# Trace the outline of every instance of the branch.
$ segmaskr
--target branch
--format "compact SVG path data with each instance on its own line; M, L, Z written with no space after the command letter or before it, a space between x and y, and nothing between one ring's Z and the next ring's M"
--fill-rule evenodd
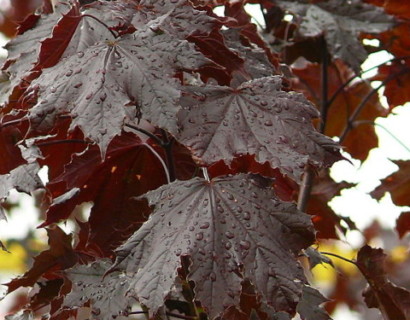
M66 140L56 140L39 143L35 143L34 145L38 147L53 145L59 144L74 143L88 144L92 144L91 142L79 139L68 139Z
M333 103L337 97L343 90L344 88L350 84L353 80L357 78L361 78L361 75L387 64L387 63L400 60L405 60L410 58L410 55L405 55L407 56L398 57L390 59L380 64L367 69L360 72L359 75L355 75L351 77L345 82L340 86L338 88L328 101L328 107L330 107Z
M389 82L401 75L408 72L408 71L409 70L405 69L388 77L381 82L382 83L375 88L374 88L365 96L349 118L346 126L342 132L339 139L339 143L342 143L351 129L353 128L353 124L360 113L370 99L374 94L378 92L378 90L384 86Z
M324 133L327 121L327 117L329 104L328 99L328 52L325 39L323 37L322 40L322 51L321 86L321 121L319 127L319 131L320 133Z
M329 104L328 103L328 53L325 40L326 39L322 38L322 54L321 77L321 99L320 103L321 107L321 122L319 126L319 130L322 134L325 129ZM308 165L306 169L300 189L298 197L298 202L297 206L300 211L305 211L311 192L313 186L314 172L312 168Z

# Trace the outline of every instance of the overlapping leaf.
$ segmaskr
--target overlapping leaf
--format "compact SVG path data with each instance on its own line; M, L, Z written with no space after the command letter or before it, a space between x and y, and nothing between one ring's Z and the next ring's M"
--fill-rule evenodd
M367 53L358 38L360 32L377 33L384 31L393 25L393 18L389 16L381 9L372 5L364 3L360 0L355 0L347 2L343 0L332 0L320 2L312 4L304 0L290 1L284 0L277 1L279 6L293 14L296 14L300 20L300 26L299 31L302 36L307 37L315 37L323 34L328 48L333 57L342 59L347 63L358 73L361 65L367 57Z
M312 119L318 117L318 112L300 93L288 93L281 90L281 79L277 77L265 77L243 83L237 88L208 86L201 88L192 88L192 96L187 96L183 101L185 108L180 113L181 132L178 138L180 142L188 146L200 161L208 165L222 159L229 164L236 156L247 154L255 155L259 163L269 162L272 167L277 168L287 175L299 181L307 163L318 166L329 165L340 158L337 144L331 139L320 134L314 130L311 123Z
M8 288L8 292L11 292L22 286L33 286L39 278L48 272L52 273L58 270L66 269L72 267L79 259L79 255L72 249L71 242L71 236L64 233L59 227L54 227L56 228L46 230L49 238L48 243L50 247L48 250L41 252L38 256L34 258L34 263L30 270L26 272L23 276L13 279L11 282L7 283Z
M404 288L397 286L388 280L384 265L386 256L382 249L375 249L366 245L359 250L357 258L357 266L366 278L369 284L369 288L363 293L367 306L373 308L379 308L386 319L405 320L410 318L410 292Z
M402 212L396 221L396 229L399 234L400 238L403 238L409 231L410 233L410 212Z
M108 148L106 161L102 161L98 147L94 145L81 154L75 156L62 173L48 184L48 189L52 195L53 199L51 207L47 210L47 218L43 226L68 218L72 213L77 205L89 201L94 202L90 215L90 229L89 242L99 247L105 252L111 252L113 248L123 241L145 220L148 213L148 208L137 201L130 199L153 189L157 188L167 181L162 167L155 155L134 134L128 133L115 138ZM143 165L149 161L149 166Z
M220 177L209 182L198 178L186 181L177 181L150 192L146 196L155 209L149 220L123 245L117 251L117 261L113 268L123 269L132 275L131 288L141 302L154 312L162 305L174 282L180 262L180 256L189 256L192 262L188 279L195 281L195 296L207 310L212 319L221 313L225 307L238 304L242 280L248 278L262 298L262 302L266 303L278 311L284 311L293 314L300 297L304 275L293 254L309 245L313 239L312 226L308 216L298 211L294 204L281 202L274 197L272 190L264 185L265 182L247 175Z
M104 252L108 254L134 232L146 219L149 212L146 205L132 198L143 194L150 190L156 189L167 182L166 173L161 163L151 149L151 148L160 155L164 154L161 149L150 141L143 142L139 137L132 133L125 133L113 139L107 150L107 158L102 162L98 146L90 146L86 151L73 157L72 161L65 166L65 171L50 181L47 187L53 198L51 207L47 210L47 218L43 226L68 218L77 206L84 202L93 201L90 217L90 233L88 237L88 245L96 245ZM190 155L182 146L175 144L173 148L173 155L176 166L176 176L181 179L191 178L196 170ZM42 148L50 157L52 151L58 152L58 146L52 145L53 149L49 150L47 146Z
M202 57L188 42L176 40L165 34L157 34L149 29L134 35L126 35L120 39L97 43L86 50L78 52L42 74L32 85L33 90L38 88L39 94L39 101L31 111L32 125L38 130L42 128L49 128L54 124L56 115L68 113L73 116L71 128L79 126L86 136L99 144L103 156L110 141L121 132L124 120L127 117L133 120L137 113L141 112L143 118L171 132L176 133L176 113L179 108L178 99L180 94L178 88L178 81L172 77L176 69L195 69L204 61ZM174 49L169 51L169 45Z
M302 299L298 305L298 312L303 320L332 320L324 309L319 306L328 300L319 292L319 291L309 286L303 286L303 292Z
M8 96L12 93L14 88L20 84L24 78L28 77L37 63L42 62L47 58L43 57L43 61L40 61L39 55L45 43L47 44L47 39L51 38L55 24L60 20L66 19L69 14L73 14L74 8L72 10L69 4L63 1L58 5L57 5L54 13L42 15L38 20L34 28L30 29L13 39L5 46L8 51L8 58L2 69L5 71L8 76L8 80L1 83L2 98L0 101L2 103L7 101ZM56 44L54 41L53 54L57 51L56 49L61 43Z
M21 165L15 169L14 169L8 174L0 175L0 200L4 200L8 195L11 189L15 188L19 191L24 192L29 194L33 191L44 186L38 176L39 167L37 163L30 163Z
M267 57L263 49L248 47L241 44L240 34L239 34L238 30L232 29L223 32L223 34L225 41L229 48L237 53L245 62L244 66L249 75L254 79L270 76L277 73L274 67Z
M104 277L104 274L112 263L103 259L90 265L77 265L72 268L65 271L66 275L72 284L72 290L64 299L62 308L72 308L81 307L89 303L91 305L93 315L99 319L103 320L120 319L127 319L121 315L126 315L131 307L133 301L132 297L126 295L129 288L130 278L123 274L119 275L114 272Z
M400 160L392 160L399 168L398 170L382 180L382 184L375 189L371 192L371 196L379 201L383 197L386 192L390 192L393 201L396 205L401 206L409 206L410 204L409 189L410 191L410 161Z
M160 1L156 0L144 0L140 2L140 12L133 17L132 23L137 30L143 28L148 24L153 29L159 29L179 39L184 39L192 34L207 34L218 24L216 19L208 15L203 11L195 10L187 0L179 0L174 2L163 0Z

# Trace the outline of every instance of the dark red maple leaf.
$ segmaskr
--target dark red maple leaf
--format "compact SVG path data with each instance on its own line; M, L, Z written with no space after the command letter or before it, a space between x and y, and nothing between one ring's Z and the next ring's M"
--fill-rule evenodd
M237 88L211 86L190 88L192 94L184 97L182 102L185 107L179 114L181 129L178 140L192 150L202 164L210 165L221 159L229 164L236 156L248 154L254 155L257 162L264 163L268 161L273 168L277 168L283 173L300 182L305 167L309 164L316 166L327 166L341 159L337 144L332 140L315 131L311 123L312 119L318 117L317 110L300 94L281 91L281 79L277 77L265 77L243 83Z
M132 273L131 290L138 298L153 314L162 305L167 294L173 285L177 269L180 264L180 256L189 256L192 262L188 279L195 282L195 296L207 310L211 318L221 313L226 306L238 304L243 279L248 279L254 284L256 292L261 295L261 301L279 311L293 313L299 300L305 279L297 262L290 252L297 252L311 243L314 238L309 217L297 210L294 204L282 202L274 197L272 190L263 185L267 182L242 174L241 175L216 178L209 182L198 178L186 181L176 181L144 195L155 208L151 218L117 250L117 262L111 269L122 269L128 273Z
M404 288L396 286L388 280L384 267L384 263L386 256L382 249L375 249L366 245L359 250L357 258L357 265L360 271L362 272L369 284L369 288L363 293L367 306L373 308L378 308L386 319L405 320L410 317L410 292Z
M51 278L54 272L72 267L81 257L72 249L71 240L71 235L67 235L58 227L56 227L47 229L47 233L49 238L48 243L50 247L48 250L41 252L38 256L34 258L34 263L30 270L26 272L23 276L14 279L10 282L6 284L8 288L8 292L11 292L22 286L26 287L29 286L33 286L40 277L48 274Z
M379 200L383 197L386 192L390 192L393 201L396 205L401 206L409 206L410 204L409 192L410 184L410 161L400 160L391 160L399 167L398 170L382 180L382 184L374 189L370 194L375 199Z
M148 207L142 201L136 201L133 197L139 196L150 190L156 189L167 182L166 172L158 157L163 156L163 152L160 148L149 141L143 142L139 137L132 133L125 133L113 139L107 150L107 156L105 161L101 160L100 152L97 146L90 146L86 151L73 157L71 162L59 176L49 182L47 187L53 198L52 204L47 213L47 219L41 226L45 226L70 216L76 206L84 202L93 201L89 222L90 231L88 241L90 245L96 245L104 252L108 253L120 243L145 221L149 213ZM181 145L177 144L173 147L176 167L176 176L181 179L186 179L193 176L196 168L190 156ZM153 153L152 149L159 154Z

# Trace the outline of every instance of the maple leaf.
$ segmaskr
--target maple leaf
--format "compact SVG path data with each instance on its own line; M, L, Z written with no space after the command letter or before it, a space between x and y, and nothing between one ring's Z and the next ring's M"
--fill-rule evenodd
M389 105L391 111L394 107L406 104L410 99L408 84L410 79L410 63L402 61L394 61L386 65L380 66L377 75L370 80L379 81L385 81L386 83L384 91L384 95L386 98Z
M2 127L1 128L2 124L0 124L0 151L1 149L0 158L0 174L6 174L20 165L26 163L21 154L20 150L16 144L19 141L23 138L23 136L19 129L14 127Z
M408 191L410 187L410 178L409 174L410 166L410 161L404 160L390 160L394 163L399 167L397 171L393 173L381 181L381 185L375 188L370 194L375 199L379 200L383 197L386 192L390 192L393 201L396 205L401 206L409 206L410 204L409 194Z
M44 14L39 17L37 22L33 28L29 29L8 42L5 47L8 51L8 57L2 69L8 76L8 80L0 83L3 96L1 102L7 102L8 98L13 91L15 87L19 85L23 80L29 76L39 61L39 54L44 51L43 47L48 45L47 40L52 37L53 32L53 28L59 20L64 20L64 15L70 14L73 10L67 2L62 1L55 7L55 11L51 14ZM53 53L59 46L54 42ZM48 57L41 59L46 61Z
M305 285L303 288L302 298L298 305L297 310L300 315L302 320L332 320L324 309L319 306L323 303L328 301L319 291L309 286Z
M14 188L21 192L29 193L44 186L37 174L40 168L37 163L30 163L21 165L15 169L14 169L8 174L0 175L0 200L4 200L8 195L10 190Z
M182 103L185 107L179 114L181 129L178 140L192 150L202 163L209 165L221 159L229 164L236 156L247 154L255 155L256 161L263 163L268 161L273 168L278 168L283 173L299 181L306 165L311 164L316 166L329 165L340 158L337 144L329 138L322 135L315 131L311 123L312 119L318 117L318 112L302 95L294 92L289 93L281 90L281 78L277 76L256 79L244 83L235 89L223 86L190 87L191 95L183 98Z
M94 262L90 265L77 265L63 272L72 283L72 289L70 293L64 297L62 308L70 308L81 307L90 303L92 310L92 314L102 320L123 319L122 315L126 315L134 301L127 293L129 288L130 278L123 274L119 275L114 272L104 277L105 273L112 263L107 259Z
M410 231L410 212L402 212L396 221L396 229L401 239L402 238Z
M73 266L78 260L79 256L73 250L71 244L71 235L67 235L57 226L47 230L49 249L40 253L39 255L34 258L34 263L30 270L26 272L23 276L14 279L7 284L9 293L23 286L33 286L40 277L45 273L68 268Z
M270 76L277 73L275 68L272 64L268 59L264 50L259 48L253 48L249 46L245 46L241 44L239 31L234 29L229 29L222 32L226 43L228 47L244 60L244 68L253 79L261 78Z
M350 65L358 74L361 65L367 57L367 53L363 46L358 39L359 32L376 33L384 31L393 26L394 19L385 13L382 9L369 4L364 3L360 0L355 0L347 2L343 0L331 0L311 4L304 0L291 1L283 0L277 0L277 4L291 13L299 16L300 22L299 33L304 37L316 37L323 34L329 51L334 58L340 58Z
M95 244L108 253L133 233L135 229L145 221L149 211L146 205L140 201L135 201L133 197L139 196L150 190L154 190L167 182L166 174L158 158L153 152L163 155L163 151L149 140L144 142L133 133L128 132L114 138L108 147L106 160L102 161L98 147L93 145L80 154L75 155L70 163L65 165L64 171L58 176L51 178L47 187L53 198L51 205L47 212L47 219L41 226L46 226L50 224L69 217L77 205L89 201L94 201L90 214L90 233L88 237L89 244ZM176 168L176 176L180 179L186 179L192 177L196 168L189 153L181 145L173 144L173 155ZM56 148L46 152L50 155L52 151L58 152ZM143 165L147 163L151 165Z
M216 18L209 16L205 11L194 9L188 1L184 0L170 2L172 1L162 1L142 0L139 5L140 11L132 18L132 23L137 30L146 27L148 22L150 29L158 29L179 39L185 39L189 36L195 34L207 34L216 27L221 25Z
M277 311L284 311L292 314L298 302L305 279L303 273L291 252L296 253L310 244L314 239L312 226L308 216L298 211L294 204L282 202L275 197L271 189L265 186L266 181L244 174L217 178L209 182L199 178L186 181L176 181L144 195L155 208L149 220L117 250L117 261L111 270L122 269L132 274L131 288L141 303L146 305L153 314L163 303L174 282L180 262L180 256L189 256L192 262L188 279L195 282L195 296L207 310L212 319L221 313L226 306L238 304L241 288L241 282L245 279L249 279L255 287L256 292L260 294L263 303L267 303Z
M369 288L363 292L366 304L370 307L379 308L383 315L386 319L405 320L410 318L410 292L402 287L399 287L390 282L387 278L384 266L386 256L382 249L374 249L367 245L359 250L357 257L357 266L368 282Z
M49 129L54 123L57 115L68 113L73 116L71 128L79 127L87 138L97 142L104 158L107 146L113 137L120 134L125 118L132 120L141 112L143 118L155 125L174 133L176 132L176 113L179 109L178 99L180 94L178 81L172 77L177 69L195 69L204 61L202 55L196 52L192 45L185 41L177 40L166 34L158 34L148 29L132 35L125 35L121 38L98 43L62 61L54 67L50 68L31 84L31 89L39 91L39 101L31 110L31 124L36 130ZM174 47L171 52L169 46Z

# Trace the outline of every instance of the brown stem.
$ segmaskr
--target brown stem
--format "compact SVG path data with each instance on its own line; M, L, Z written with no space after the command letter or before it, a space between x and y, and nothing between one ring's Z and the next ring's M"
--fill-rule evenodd
M53 145L58 144L75 143L90 144L92 143L84 140L78 139L70 139L66 140L56 140L39 143L34 144L38 147Z
M318 253L325 255L332 256L347 262L352 264L358 267L358 265L355 261L348 259L336 254L328 252L321 251Z
M80 17L89 17L95 20L105 27L113 36L114 38L118 38L119 35L115 33L114 32L114 31L109 28L109 26L102 21L96 17L92 15L86 14L85 14Z
M325 129L327 117L328 105L328 55L326 43L325 39L322 39L322 57L321 80L321 99L320 103L321 109L321 121L319 129L320 132L323 133ZM297 206L300 211L305 211L311 192L313 185L313 181L315 173L312 168L308 165L305 172L300 190L298 197L298 202Z
M167 133L163 130L161 130L162 132L163 137L164 141L163 147L165 151L167 164L168 169L170 177L170 181L172 182L176 180L175 165L175 163L173 153L173 145L175 140L172 137L170 138Z
M144 134L155 141L159 146L164 146L164 141L162 140L154 134L146 130L136 126L126 123L124 125L136 131L140 132Z
M18 124L24 121L28 121L28 118L26 117L24 117L22 118L8 121L4 123L0 123L0 129L3 128L13 125Z

